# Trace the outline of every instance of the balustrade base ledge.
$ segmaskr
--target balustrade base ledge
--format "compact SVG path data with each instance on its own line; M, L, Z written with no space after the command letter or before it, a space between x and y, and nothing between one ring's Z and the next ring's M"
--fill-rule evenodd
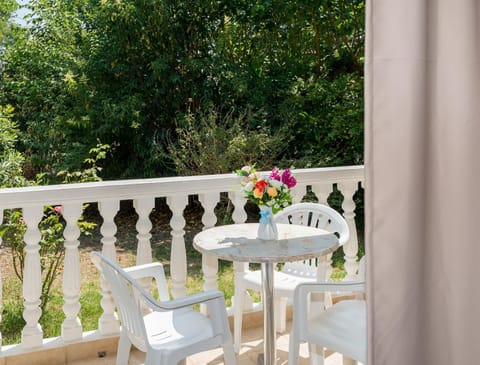
M64 365L74 361L89 358L95 358L101 355L106 355L116 353L119 335L101 335L97 329L96 331L83 332L82 339L78 341L66 342L60 337L50 338L44 339L42 347L30 348L26 348L20 344L2 346L0 354L0 365L6 365L10 364L21 365Z

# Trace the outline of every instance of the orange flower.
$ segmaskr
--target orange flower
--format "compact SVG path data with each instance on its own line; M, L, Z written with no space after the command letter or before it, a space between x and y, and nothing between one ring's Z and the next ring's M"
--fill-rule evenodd
M255 198L261 199L263 196L263 189L260 189L256 188L255 190L254 188L253 194Z
M268 196L273 197L274 197L278 196L278 192L276 188L274 187L269 187L267 190L267 192Z

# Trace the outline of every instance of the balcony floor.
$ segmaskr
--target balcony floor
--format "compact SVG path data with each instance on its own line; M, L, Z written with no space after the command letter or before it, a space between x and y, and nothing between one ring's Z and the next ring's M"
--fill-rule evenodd
M243 343L240 353L237 357L237 365L256 365L258 354L263 352L263 330L262 326L244 329L242 341ZM217 349L195 355L187 359L187 365L220 365L224 364L222 349ZM277 335L277 365L287 365L288 351L288 332L290 328L288 327L286 333ZM115 353L102 358L78 360L71 362L66 365L115 365ZM131 352L129 365L138 365L143 364L144 358L143 353L136 351ZM339 354L335 353L327 357L324 365L342 365L342 358ZM307 345L302 345L300 351L300 358L299 365L307 365L309 361L307 357Z

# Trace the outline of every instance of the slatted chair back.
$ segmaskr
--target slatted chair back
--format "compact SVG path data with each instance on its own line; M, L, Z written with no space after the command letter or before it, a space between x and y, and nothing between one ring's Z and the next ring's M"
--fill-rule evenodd
M314 203L302 203L289 206L275 215L275 222L280 223L291 224L308 226L318 228L335 234L339 239L339 245L341 246L349 241L349 227L345 220L337 211L330 207L322 204ZM299 276L315 278L317 275L317 259L286 263L281 271Z

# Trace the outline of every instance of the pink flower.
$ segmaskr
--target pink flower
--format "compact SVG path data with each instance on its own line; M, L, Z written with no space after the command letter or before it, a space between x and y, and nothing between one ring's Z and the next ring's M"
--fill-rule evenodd
M62 212L62 207L63 206L60 205L56 206L53 208L55 212L60 213Z
M280 175L279 170L278 168L273 168L269 177L270 180L275 180L280 181L281 179Z
M284 170L281 176L281 180L289 189L295 187L296 185L296 179L293 177L289 168L288 168Z

